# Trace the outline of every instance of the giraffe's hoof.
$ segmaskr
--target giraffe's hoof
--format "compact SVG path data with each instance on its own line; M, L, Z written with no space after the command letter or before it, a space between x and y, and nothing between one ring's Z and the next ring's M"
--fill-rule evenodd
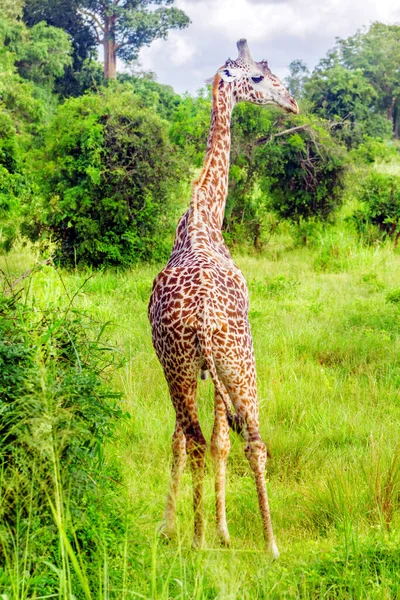
M224 529L225 530L218 530L217 533L219 540L221 544L222 545L226 547L230 547L231 542L230 541L230 536L228 531Z
M272 560L276 560L280 557L280 553L276 544L274 540L273 542L268 545L268 553L270 556Z
M160 537L165 540L170 540L174 537L175 531L175 527L165 521L164 521L157 527L157 532Z
M193 538L192 547L193 550L200 550L204 548L205 544L205 540L203 536L199 538L197 537L195 537Z

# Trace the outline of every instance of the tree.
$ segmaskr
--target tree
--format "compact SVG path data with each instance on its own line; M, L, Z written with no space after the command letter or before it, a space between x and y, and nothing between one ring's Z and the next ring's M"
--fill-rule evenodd
M27 0L23 10L23 21L31 28L44 20L48 25L62 29L69 35L72 45L72 63L66 67L62 75L57 78L55 83L56 91L63 96L80 95L89 87L93 79L99 80L96 71L96 62L92 60L97 54L97 41L90 25L86 23L83 16L77 10L73 0Z
M376 241L372 235L371 226L375 227L383 238L390 238L394 240L396 247L400 238L400 178L399 176L371 171L362 183L360 197L362 204L361 208L353 214L352 219L358 230L368 242L368 239Z
M21 17L23 10L24 0L2 0L0 7L0 12L2 19L12 20Z
M172 87L167 85L161 84L154 80L151 76L147 77L143 76L139 77L125 73L120 73L118 76L118 82L132 84L132 90L138 98L140 98L141 104L145 107L151 108L164 119L168 121L173 121L175 115L183 101L182 97L174 91Z
M400 25L390 25L376 22L371 25L368 31L360 31L346 39L338 39L335 47L320 64L317 70L325 71L339 65L351 71L361 73L375 91L377 95L376 104L376 109L383 112L392 125L394 136L398 138L399 130L400 74L398 65L400 64Z
M161 259L169 252L173 237L174 201L180 180L186 181L186 169L169 142L167 124L153 110L142 107L129 85L117 85L103 89L98 93L70 99L59 107L58 113L47 132L43 151L38 151L33 166L37 176L37 185L40 193L28 206L23 231L33 241L50 239L56 243L58 259L66 265L87 264L97 267L103 265L128 265L140 260Z
M267 215L272 212L280 219L284 218L296 222L313 217L322 220L329 219L342 200L343 177L345 168L345 149L331 137L329 129L320 118L303 114L296 116L283 115L273 110L256 111L254 106L244 104L238 106L233 114L233 138L230 183L225 222L226 230L234 236L240 235L252 241L255 247L259 247Z
M170 29L181 29L188 26L189 20L183 11L171 6L175 0L76 0L78 9L93 29L98 43L102 45L104 50L104 75L106 79L116 79L116 64L117 56L127 62L137 59L140 48L159 38L166 38ZM154 5L158 4L159 8L154 9Z
M16 65L20 74L24 79L28 79L39 85L44 85L50 88L53 88L56 77L62 76L66 67L72 65L72 60L71 56L72 50L71 43L66 32L61 29L47 25L43 21L22 32L21 38L13 43L15 53L17 58Z
M289 74L285 80L285 82L290 92L294 98L299 99L303 97L304 91L304 87L309 78L310 73L308 68L306 64L300 59L296 59L290 63L289 68Z
M320 68L315 70L305 87L306 94L311 104L311 111L321 117L331 122L333 132L341 138L350 147L362 142L364 134L372 134L374 126L377 133L380 116L376 106L378 99L378 95L371 83L366 79L360 69L350 70L339 64L335 64L329 68L323 70ZM387 134L387 129L381 127L381 135Z
M342 203L344 176L347 164L345 148L331 137L329 127L322 121L311 115L301 115L297 117L290 117L285 121L286 131L274 133L260 149L259 161L260 167L269 176L261 182L262 188L271 195L270 206L279 217L288 219L298 224L301 220L315 218L324 221L328 220Z
M22 78L15 67L18 57L14 49L24 53L24 44L30 45L31 41L30 34L24 24L4 15L0 20L0 249L9 250L18 232L18 224L20 203L28 198L30 191L30 179L26 163L27 152L31 148L34 137L40 130L45 111L45 103L39 98L38 89L33 82ZM65 32L59 30L60 34L66 38Z
M170 135L173 142L178 146L182 148L195 167L199 167L203 164L210 124L211 106L211 98L209 93L203 89L194 97L186 94L181 100L177 109L171 116L171 124Z

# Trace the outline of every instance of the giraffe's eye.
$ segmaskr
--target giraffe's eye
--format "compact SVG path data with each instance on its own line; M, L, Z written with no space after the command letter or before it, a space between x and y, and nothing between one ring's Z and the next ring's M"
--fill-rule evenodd
M255 76L251 78L254 83L259 83L265 78L261 75L259 76Z

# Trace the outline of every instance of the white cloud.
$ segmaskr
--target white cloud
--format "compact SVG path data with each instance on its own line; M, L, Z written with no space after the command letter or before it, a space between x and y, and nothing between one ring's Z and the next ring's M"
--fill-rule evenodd
M400 8L397 0L327 0L176 0L175 5L185 11L192 21L188 29L171 32L167 41L159 40L141 51L140 58L144 68L155 71L161 82L171 84L179 91L194 90L201 86L204 79L212 75L216 69L229 55L234 57L236 52L235 43L238 38L247 37L255 59L268 58L271 67L280 77L287 69L287 65L295 58L304 58L312 68L335 42L335 37L347 37L363 26L368 26L373 21L393 22L400 21Z

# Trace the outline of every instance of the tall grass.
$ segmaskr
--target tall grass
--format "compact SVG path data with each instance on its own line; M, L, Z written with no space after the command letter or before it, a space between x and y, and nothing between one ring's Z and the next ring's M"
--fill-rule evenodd
M76 292L75 305L100 323L108 322L109 345L119 348L126 363L112 375L113 390L123 392L122 407L131 417L118 423L117 439L107 446L104 459L111 469L121 470L121 483L107 491L102 512L101 503L86 505L85 520L96 525L76 531L77 543L73 543L73 521L65 513L60 520L69 522L69 550L64 539L67 569L59 581L59 597L117 598L189 599L334 598L395 598L400 596L400 452L398 438L400 418L400 311L395 292L400 286L400 257L388 246L367 249L340 231L331 231L309 248L286 249L273 241L265 257L236 257L249 285L251 300L250 316L257 360L261 429L272 456L267 466L268 485L273 519L282 559L270 564L265 554L255 490L241 440L234 436L228 465L227 508L232 548L220 548L214 534L214 500L211 461L207 462L205 497L207 517L207 550L195 553L190 548L193 523L190 473L184 473L178 505L177 539L167 544L156 536L168 485L174 417L162 371L153 352L146 312L151 285L158 266L144 266L125 273L112 272L94 273L82 288L88 273L61 273L67 289ZM33 597L38 584L32 577L23 589L14 584L26 569L33 541L25 523L24 536L16 539L7 557L2 577L26 594L14 597ZM46 266L30 281L30 296L46 306L66 294L57 272ZM198 404L204 434L210 438L213 413L213 391L210 382L199 382ZM46 571L46 561L59 569L45 546L35 571L37 578ZM16 278L25 265L10 255L7 268ZM99 531L95 562L90 537L97 526ZM80 577L87 578L88 593ZM54 492L50 497L57 511ZM64 534L59 527L60 545ZM27 266L33 258L26 256ZM64 503L68 513L68 496Z

